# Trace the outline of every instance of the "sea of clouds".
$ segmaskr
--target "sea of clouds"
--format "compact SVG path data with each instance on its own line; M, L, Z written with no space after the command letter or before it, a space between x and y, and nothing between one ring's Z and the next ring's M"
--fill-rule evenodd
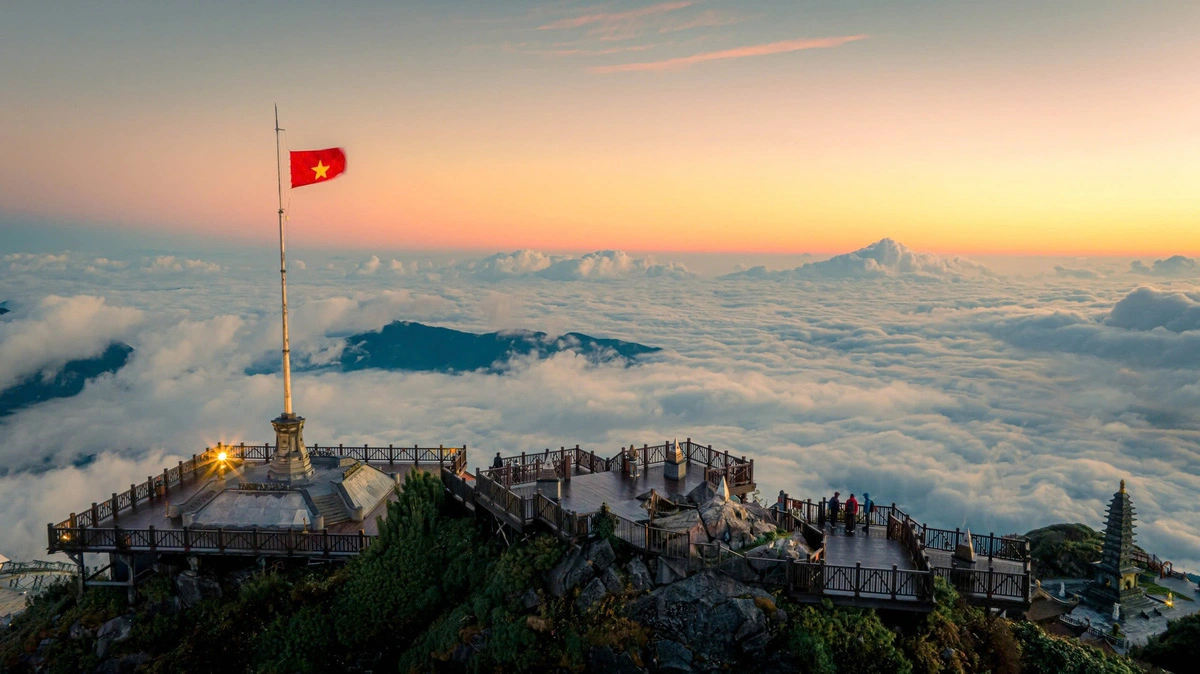
M401 319L476 331L519 328L625 339L666 349L634 367L596 366L570 353L516 363L506 375L326 371L298 375L293 388L309 442L357 444L467 444L473 465L494 455L577 444L609 456L621 445L687 437L755 458L759 487L769 501L780 488L799 498L869 491L878 502L895 502L932 525L1010 534L1061 520L1100 526L1111 495L1125 478L1138 512L1138 541L1181 567L1200 570L1200 274L1192 260L1065 260L1018 268L912 252L886 240L860 251L779 271L749 267L732 256L722 273L694 273L687 264L609 251L575 256L526 251L454 259L376 254L329 256L302 250L288 277L293 312L292 349L316 362L336 360L344 336ZM0 258L0 287L9 312L0 317L0 387L100 352L113 339L136 348L126 368L91 383L76 397L45 402L0 419L0 552L15 559L45 557L45 526L216 442L264 442L281 407L279 375L245 376L245 368L279 348L277 275L267 247L258 254L14 252Z

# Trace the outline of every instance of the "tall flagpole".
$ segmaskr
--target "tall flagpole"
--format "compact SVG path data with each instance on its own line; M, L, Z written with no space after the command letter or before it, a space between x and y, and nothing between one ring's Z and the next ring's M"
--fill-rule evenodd
M279 134L278 107L276 103L275 108L275 129L277 152L277 172L279 207L278 212L280 243L280 259L282 314L282 362L284 381L284 415L291 415L292 407L289 334L288 329L286 274L285 238L284 229L284 213L282 195L282 177Z

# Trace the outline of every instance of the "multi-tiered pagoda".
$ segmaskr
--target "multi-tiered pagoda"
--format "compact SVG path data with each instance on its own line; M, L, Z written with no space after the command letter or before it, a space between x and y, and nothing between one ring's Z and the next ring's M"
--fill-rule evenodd
M1101 560L1095 563L1093 580L1086 592L1085 597L1088 602L1107 612L1112 610L1113 604L1119 603L1122 613L1147 604L1144 589L1138 586L1138 576L1142 570L1133 563L1135 513L1123 479L1118 492L1114 494L1108 510Z

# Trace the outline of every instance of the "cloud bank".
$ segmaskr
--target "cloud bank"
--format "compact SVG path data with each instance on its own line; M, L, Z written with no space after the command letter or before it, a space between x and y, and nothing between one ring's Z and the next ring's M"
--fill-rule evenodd
M467 443L472 464L492 455L576 444L610 455L622 444L688 437L755 457L760 489L817 498L834 490L871 492L882 502L896 502L933 525L1018 533L1054 521L1083 521L1098 527L1117 481L1126 479L1140 515L1139 542L1183 568L1200 569L1200 385L1200 333L1194 322L1200 287L1136 288L1125 273L1099 279L973 275L941 258L909 257L867 254L799 275L721 279L648 275L648 261L612 283L565 282L539 276L564 260L543 254L504 254L477 277L458 260L435 264L435 270L397 275L383 261L372 276L350 273L363 257L332 271L316 256L288 289L295 306L293 349L304 354L334 354L339 338L402 319L476 332L520 327L559 335L576 330L665 348L638 368L598 365L573 352L511 362L506 374L364 371L302 373L295 378L296 409L307 417L310 443ZM264 441L282 404L278 374L244 375L255 359L278 356L277 276L263 272L261 260L221 261L223 273L198 275L185 287L168 287L137 264L107 272L89 287L104 297L76 297L84 271L0 272L15 311L0 318L0 364L34 373L92 350L102 338L117 337L135 348L124 369L91 382L76 397L37 404L0 420L1 517L14 525L0 531L0 551L13 558L44 556L45 523L153 472L216 441ZM580 255L566 277L601 278L605 268L625 269L615 255L597 254L587 271Z

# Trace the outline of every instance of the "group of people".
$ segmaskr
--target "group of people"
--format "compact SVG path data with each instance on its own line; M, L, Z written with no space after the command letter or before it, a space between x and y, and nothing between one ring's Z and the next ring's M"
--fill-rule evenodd
M864 492L861 504L852 492L844 503L840 500L840 492L835 492L833 496L827 503L828 513L827 522L835 532L841 518L844 518L845 530L846 535L854 535L860 507L864 515L862 529L864 533L869 534L871 519L870 515L874 510L874 503L869 494Z

